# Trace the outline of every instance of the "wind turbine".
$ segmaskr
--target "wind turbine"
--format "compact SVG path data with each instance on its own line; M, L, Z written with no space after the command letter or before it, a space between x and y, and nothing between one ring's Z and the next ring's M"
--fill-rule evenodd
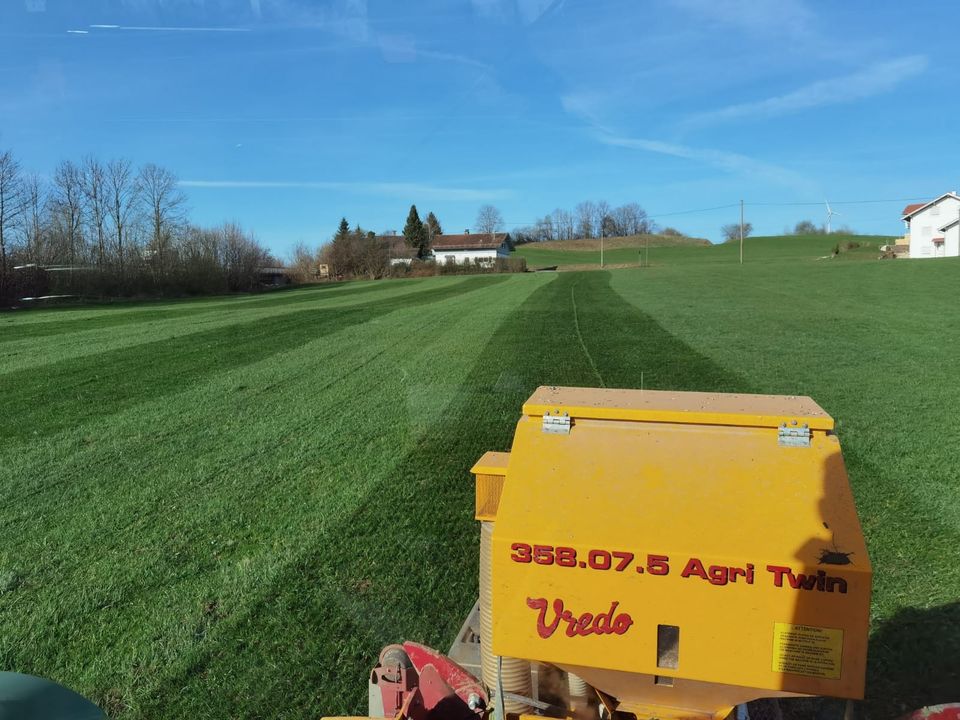
M825 200L826 211L827 217L826 226L826 230L827 234L831 234L831 221L833 215L842 215L838 211L833 211L828 201Z

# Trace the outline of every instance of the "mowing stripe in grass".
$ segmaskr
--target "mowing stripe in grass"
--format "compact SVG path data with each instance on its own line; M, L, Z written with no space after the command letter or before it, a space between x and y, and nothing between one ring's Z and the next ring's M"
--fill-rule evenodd
M365 322L396 309L398 302L411 306L435 302L503 281L506 275L469 278L450 286L423 290L399 299L394 297L334 310L308 308L253 322L239 323L170 340L162 340L44 366L42 370L43 384L37 382L38 371L32 369L0 375L0 396L15 410L0 417L0 438L26 440L57 432L83 422L94 407L99 417L165 395L182 392L191 385L212 374L257 361L332 333L350 324Z
M253 298L240 297L225 299L220 302L185 302L166 304L152 308L128 308L121 306L105 306L94 311L65 319L40 322L30 322L30 315L11 315L6 318L0 318L0 344L26 339L55 336L108 328L115 328L129 324L190 317L209 313L240 314L254 308L279 308L333 298L377 292L385 289L383 284L369 283L341 284L300 289ZM388 284L391 290L410 284L414 281L400 279Z
M786 273L761 265L729 268L658 268L614 273L614 287L718 363L741 368L759 392L810 395L834 415L874 572L865 718L893 718L915 707L950 700L960 686L960 664L942 658L960 658L960 562L960 484L953 449L960 443L960 425L955 418L960 392L956 379L956 349L960 343L960 326L950 321L955 313L930 310L930 297L950 297L960 279L960 264L900 262L791 267Z
M476 532L472 517L472 485L466 469L486 449L507 449L521 402L536 383L589 384L596 378L588 353L612 386L630 386L638 380L641 368L654 387L750 392L751 386L664 331L655 321L610 292L601 274L561 276L534 294L498 331L476 363L475 369L442 423L371 492L350 517L325 529L263 594L260 603L223 622L180 673L163 682L140 707L144 717L265 714L291 718L316 713L362 712L366 672L382 644L407 638L445 648L476 595ZM889 717L901 711L883 680L882 668L891 661L888 651L874 651L868 708L889 710L872 717ZM943 627L931 625L924 635L933 647ZM573 287L578 303L576 322L570 297ZM929 528L928 535L943 538L942 528ZM268 667L272 682L257 683ZM577 323L586 352L579 349ZM373 546L365 542L369 536L379 539Z
M230 615L243 605L248 587L255 587L323 526L348 511L435 420L501 318L546 277L511 276L507 280L420 307L400 305L395 312L248 366L223 372L182 395L160 398L112 417L92 418L81 427L31 445L27 458L11 457L24 481L30 480L30 497L15 489L16 502L0 508L0 567L21 571L23 587L0 596L0 664L54 677L94 695L137 699L141 685L205 635L221 613ZM424 398L406 394L410 388L423 388ZM216 611L203 609L211 597ZM362 456L363 463L341 461Z
M275 306L267 305L250 309L241 309L250 300L238 299L231 303L220 301L210 303L205 312L195 303L189 303L196 311L182 317L177 317L35 338L16 340L0 344L0 374L31 368L37 368L70 358L88 357L97 353L115 350L165 338L179 337L194 332L207 331L241 322L247 322L285 314L293 310L315 308L332 308L390 298L396 298L423 290L425 284L437 288L459 283L464 278L450 278L404 281L400 283L358 284L335 293L297 294L298 302Z
M910 287L862 286L870 300L833 308L848 289L838 265L808 305L797 301L806 282L800 270L753 276L748 268L660 273L660 267L632 274L634 305L611 292L604 274L523 276L407 309L407 296L395 296L391 311L334 328L329 305L320 306L329 333L256 360L200 374L184 391L162 394L86 418L27 443L0 443L0 473L8 499L0 509L0 667L52 676L108 704L123 717L299 717L364 708L365 673L382 643L406 637L445 647L476 594L476 539L468 466L486 449L507 449L521 403L536 384L596 384L598 374L611 386L637 386L642 371L647 387L712 390L806 392L855 409L855 395L870 394L842 431L851 477L859 478L865 531L883 543L871 556L885 562L876 593L886 605L939 604L955 595L955 511L956 474L948 452L936 466L921 457L958 432L950 422L956 384L878 400L889 379L875 370L890 358L869 335L878 333L874 308L887 298L909 299ZM916 690L924 675L941 679L957 666L923 659L957 657L956 603L937 614L888 618L871 650L871 705L899 712L906 698L939 699ZM955 334L949 323L932 332L923 318L897 324L888 345ZM913 361L920 365L953 363L951 343L929 343ZM889 444L902 422L910 426L911 444ZM129 324L117 329L125 336L148 337ZM265 320L256 310L235 320ZM876 271L890 276L902 270L884 265ZM109 330L67 336L107 337ZM423 285L439 289L447 280L428 280Z
M867 542L876 571L873 614L875 623L911 604L940 604L958 597L960 567L949 547L960 547L960 490L956 464L942 449L960 444L960 426L955 417L960 388L955 379L956 348L960 342L960 327L937 313L925 312L930 297L949 296L960 278L960 264L905 263L851 264L822 267L796 267L788 275L757 266L723 272L712 268L615 272L614 287L722 364L741 366L758 392L811 395L835 417ZM697 300L711 292L711 304Z
M570 287L570 295L573 313L573 321L577 339L580 347L597 378L600 387L605 387L603 379L589 350L584 341L580 326L575 293L576 288L575 284Z
M537 384L593 385L597 378L588 353L594 354L601 371L611 384L628 385L640 366L648 369L652 378L671 383L686 370L705 374L698 384L737 384L738 380L677 341L610 290L606 274L561 275L531 295L502 325L475 362L475 367L441 421L423 436L422 442L371 488L348 516L323 528L304 548L299 557L262 590L260 601L221 621L180 671L161 684L139 707L143 717L271 714L277 717L359 712L366 697L365 676L381 645L406 638L445 648L476 597L477 539L469 466L487 449L507 449L522 402ZM586 348L579 347L571 293L575 287L579 308L598 306L604 310L580 314L579 323ZM261 682L266 667L273 682Z

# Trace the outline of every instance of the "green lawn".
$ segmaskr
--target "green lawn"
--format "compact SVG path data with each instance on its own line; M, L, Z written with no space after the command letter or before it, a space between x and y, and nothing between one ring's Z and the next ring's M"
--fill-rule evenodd
M892 238L884 236L821 235L817 236L783 236L747 238L744 242L744 262L797 261L814 260L830 254L836 244L840 244L844 251L834 260L863 259L875 259L879 254L879 246L892 242ZM739 260L739 242L704 247L693 245L675 245L664 247L623 247L604 250L604 265L634 264L647 263L654 265L716 263L729 263ZM519 245L514 254L524 257L531 269L548 266L581 265L600 265L600 249L588 251L562 249L562 244L545 242ZM850 241L861 246L848 251L843 246Z
M960 697L960 493L957 358L960 324L952 301L960 284L960 261L818 262L822 239L749 240L749 262L740 267L731 248L662 248L652 267L600 272L486 276L340 284L253 297L0 313L0 474L5 500L0 507L0 667L51 677L75 688L122 718L300 717L365 712L367 672L381 645L407 638L446 648L476 596L477 540L469 466L487 449L507 449L521 403L538 384L637 386L642 371L646 388L809 394L836 417L876 576L866 717L893 718L908 708Z

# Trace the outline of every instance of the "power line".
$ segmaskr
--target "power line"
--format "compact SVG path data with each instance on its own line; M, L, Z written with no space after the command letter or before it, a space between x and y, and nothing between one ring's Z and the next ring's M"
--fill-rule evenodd
M911 198L877 199L863 200L831 201L832 205L847 205L910 202L929 201L930 197L913 197ZM744 202L748 206L763 206L778 207L801 206L823 206L824 202Z
M725 205L711 207L686 210L663 213L652 213L648 214L648 218L659 218L698 213L739 207L740 203L734 203ZM749 203L744 204L749 205Z

